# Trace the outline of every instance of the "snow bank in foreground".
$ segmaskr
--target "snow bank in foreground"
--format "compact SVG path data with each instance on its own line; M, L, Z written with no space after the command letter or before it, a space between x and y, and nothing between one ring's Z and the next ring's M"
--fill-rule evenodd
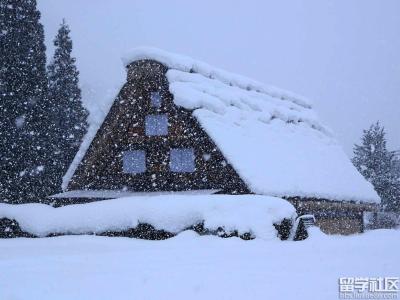
M135 299L214 300L242 300L246 299L257 300L275 299L288 300L339 300L338 277L360 277L399 276L400 264L399 256L400 238L400 231L390 230L379 230L362 234L345 237L341 236L328 236L323 239L312 237L304 241L291 243L260 240L246 241L236 238L222 239L211 236L198 236L191 232L185 232L165 241L150 241L122 238L110 238L95 236L68 236L44 239L0 239L0 299L83 300Z
M190 196L167 195L152 197L148 196L138 197L129 197L55 208L42 204L28 204L18 205L0 204L0 218L16 219L22 230L41 237L54 233L82 234L87 233L99 233L107 231L121 231L136 227L140 223L150 224L159 230L163 230L173 233L177 233L191 226L204 222L204 227L211 230L215 230L222 226L228 232L237 230L240 235L250 231L255 237L266 239L276 238L276 231L272 224L287 218L291 218L296 214L293 206L285 200L273 197L249 195L232 196L224 195L202 195Z

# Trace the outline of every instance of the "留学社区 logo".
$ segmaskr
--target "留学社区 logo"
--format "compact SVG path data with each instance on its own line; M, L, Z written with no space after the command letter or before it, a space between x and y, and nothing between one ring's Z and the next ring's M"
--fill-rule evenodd
M342 299L397 299L399 291L399 277L340 277L339 280L339 298Z

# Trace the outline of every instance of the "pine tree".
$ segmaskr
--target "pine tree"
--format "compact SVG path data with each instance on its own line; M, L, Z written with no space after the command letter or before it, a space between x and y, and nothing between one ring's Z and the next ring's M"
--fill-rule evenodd
M49 105L52 115L50 124L54 124L54 129L52 132L52 144L56 147L54 150L54 155L56 167L55 171L57 175L54 177L58 179L58 187L61 187L61 179L72 161L81 143L83 137L87 130L87 120L88 112L83 106L81 100L81 91L78 85L78 79L79 73L75 64L76 60L71 56L72 48L72 41L70 37L70 30L64 19L54 40L55 50L54 56L48 68L48 77L49 83L48 87L49 93Z
M386 144L386 134L384 129L378 122L371 126L368 130L364 130L364 134L362 138L362 145L354 145L354 154L353 163L361 174L369 181L370 181L381 198L383 208L387 210L399 210L400 206L400 182L395 170L396 166L396 157L395 152L388 150Z
M400 178L400 151L396 151L395 167L395 173L396 173L398 178Z
M37 192L41 190L41 174L45 167L42 162L43 138L35 129L41 121L40 109L35 108L42 106L46 93L46 71L45 67L46 61L43 28L39 21L40 14L36 7L36 0L0 0L0 154L0 199L7 201L27 200L36 198Z

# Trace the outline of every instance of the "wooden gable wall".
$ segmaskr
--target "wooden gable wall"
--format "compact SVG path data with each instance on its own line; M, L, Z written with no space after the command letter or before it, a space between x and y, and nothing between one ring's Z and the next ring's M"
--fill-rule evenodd
M174 191L208 189L220 189L227 193L249 193L248 188L225 158L212 140L201 127L190 111L177 106L173 102L173 97L168 88L168 82L166 76L167 68L158 62L150 60L143 60L132 63L128 68L128 79L111 108L109 113L94 139L68 186L68 190L97 189L125 189L135 191ZM191 173L175 173L170 171L169 164L169 156L172 148L194 148L196 170ZM144 150L146 154L146 172L138 174L127 174L123 172L122 161L123 152L130 150ZM154 114L168 114L168 136L145 136L145 116ZM150 92L159 91L162 98L162 105L158 108L152 106L150 102Z

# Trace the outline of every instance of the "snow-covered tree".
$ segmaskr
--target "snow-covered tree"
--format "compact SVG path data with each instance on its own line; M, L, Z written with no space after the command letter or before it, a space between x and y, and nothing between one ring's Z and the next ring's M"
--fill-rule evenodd
M400 151L396 151L395 154L396 152L395 165L395 172L397 175L399 179L400 177Z
M0 199L14 201L23 199L28 200L36 197L36 193L41 190L41 174L45 167L42 163L43 140L45 137L40 135L35 129L39 126L42 117L40 107L43 103L46 93L47 82L45 66L46 62L43 27L39 22L40 13L36 8L36 0L0 0L0 154Z
M70 37L70 30L64 19L54 40L55 50L53 58L48 68L48 79L49 83L48 88L48 109L51 114L51 123L54 127L51 138L52 143L55 147L54 154L57 176L55 176L59 182L61 187L61 178L64 174L72 161L87 130L87 118L88 114L87 110L83 107L81 99L81 91L78 85L78 79L79 73L75 64L75 58L71 56L72 48L72 41Z
M364 130L364 132L361 145L354 145L354 158L352 159L353 163L361 174L369 181L370 181L381 198L383 208L387 210L400 210L400 180L396 172L396 157L395 152L388 150L386 144L386 134L383 126L382 126L377 122L371 126L368 130Z

